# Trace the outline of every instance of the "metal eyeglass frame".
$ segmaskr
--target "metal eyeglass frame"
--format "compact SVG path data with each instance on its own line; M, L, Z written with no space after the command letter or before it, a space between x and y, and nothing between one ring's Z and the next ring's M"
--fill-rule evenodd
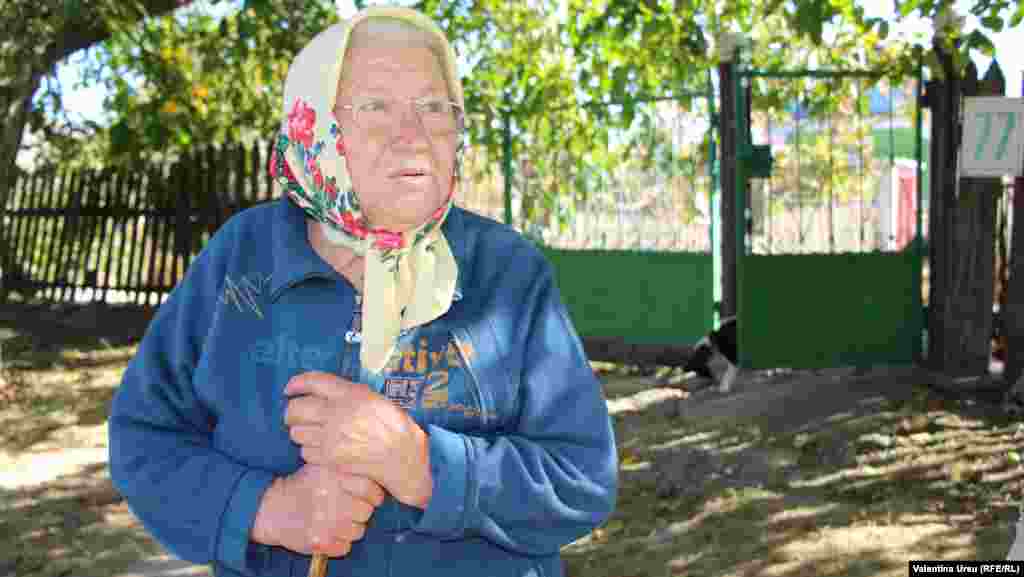
M456 102L451 100L416 98L404 100L413 105L413 109L421 126L425 128L420 108L423 104L433 102L444 102L454 108L456 112L456 129L452 134L458 135L465 133L465 110ZM349 104L337 105L332 109L335 115L335 119L339 121L339 131L341 122L337 117L337 110L348 110L353 112L354 117L358 117L358 113L356 109L357 103ZM402 99L367 98L365 102L359 103L360 105L376 101L402 101ZM355 122L356 126L360 123Z

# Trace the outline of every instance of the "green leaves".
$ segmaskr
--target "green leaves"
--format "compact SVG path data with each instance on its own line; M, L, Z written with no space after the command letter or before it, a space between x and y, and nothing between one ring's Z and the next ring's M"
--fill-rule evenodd
M63 16L66 21L72 21L81 17L82 9L82 0L63 0Z
M990 14L981 18L982 25L992 31L997 33L1002 31L1004 22L1002 17L998 14Z
M883 18L872 18L867 21L868 27L877 29L877 35L881 40L885 40L889 37L890 27L889 22Z
M626 99L626 94L629 72L626 67L621 66L615 68L611 80L611 101L616 102L624 102Z
M796 27L798 31L808 36L816 44L821 44L824 25L831 19L834 13L834 8L828 0L804 0L796 4Z
M112 126L91 139L81 154L96 155L96 144L103 150L103 163L130 162L134 157L178 156L197 143L222 143L227 139L265 139L279 123L281 89L290 59L307 40L324 28L333 16L333 3L328 0L315 2L248 0L241 10L216 18L211 9L217 3L207 0L178 15L151 19L129 31L116 34L98 50L90 75L108 85L112 92L105 105L114 115Z
M718 64L711 41L725 30L746 30L753 46L743 54L751 66L766 69L884 67L906 72L913 62L911 47L891 38L889 21L865 18L860 0L563 0L543 0L509 3L498 0L420 0L415 6L440 21L459 52L472 65L465 83L470 141L488 167L500 166L502 114L511 114L515 163L528 159L538 173L524 194L537 196L530 204L562 218L571 209L557 199L588 195L602 187L599 176L615 170L627 150L644 150L637 161L666 170L693 170L659 125L657 105L641 102L644 96L706 92L707 71ZM40 1L61 16L47 19L16 18L16 23L29 22L19 36L56 38L59 21L101 17L116 33L97 50L88 77L109 85L112 94L106 104L113 117L111 125L89 140L89 155L102 143L103 163L156 153L178 154L197 144L225 138L265 138L278 126L281 92L289 61L310 38L337 19L333 0L242 0L225 17L213 16L217 0L194 1L188 10L139 22L131 16L167 0L17 0L13 3L26 14ZM989 31L1024 20L1024 5L1010 0L974 0L973 9ZM942 4L937 0L905 0L895 4L901 15L930 17ZM774 92L755 88L755 108L790 101L796 87ZM11 78L21 55L0 40L0 78ZM961 47L991 53L991 43L981 31L966 36ZM830 96L812 89L804 95L820 109ZM616 102L614 109L595 104Z
M965 43L965 48L968 50L977 50L989 57L994 55L995 48L991 41L984 33L979 30L973 30L967 37ZM967 60L966 55L963 60Z

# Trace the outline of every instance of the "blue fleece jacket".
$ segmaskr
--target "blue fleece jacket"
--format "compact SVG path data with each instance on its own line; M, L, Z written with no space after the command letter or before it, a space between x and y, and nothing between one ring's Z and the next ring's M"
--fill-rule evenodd
M404 408L428 434L433 495L425 510L409 507L390 497L373 513L364 536L345 557L331 560L328 575L561 576L560 549L605 521L614 507L617 489L616 447L606 404L558 292L550 264L536 248L509 227L455 207L443 226L459 268L456 297L448 314L401 335L399 351L381 374L370 374L359 365L358 309L352 287L311 249L303 211L284 198L237 214L212 238L152 320L112 402L109 425L111 477L131 509L157 541L178 557L198 564L212 563L218 576L306 576L311 557L249 541L249 535L262 496L276 476L290 475L302 465L299 448L290 439L283 421L285 384L292 376L310 370L326 371L370 386Z

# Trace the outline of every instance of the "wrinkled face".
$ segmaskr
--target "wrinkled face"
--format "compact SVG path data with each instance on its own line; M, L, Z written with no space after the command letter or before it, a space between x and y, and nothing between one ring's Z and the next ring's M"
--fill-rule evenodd
M426 46L362 46L351 48L347 54L335 104L335 113L344 135L345 155L352 183L371 226L397 231L409 230L423 223L440 205L450 191L454 176L455 156L459 133L438 126L436 110L415 106L410 102L448 102L449 95L443 71L436 55ZM357 109L341 108L350 104Z

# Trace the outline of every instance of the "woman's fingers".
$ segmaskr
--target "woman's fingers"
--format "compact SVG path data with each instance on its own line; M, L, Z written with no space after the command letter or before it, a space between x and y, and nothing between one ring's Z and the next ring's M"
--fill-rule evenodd
M339 473L325 468L320 470L321 473L310 493L310 539L315 538L314 551L336 556L347 553L350 543L362 538L366 529L366 524L372 514L375 507L362 498L351 494L351 490L366 492L372 489L372 484L359 477Z
M342 539L350 542L362 538L366 528L366 523L372 515L374 507L357 497L351 495L338 487L334 487L333 493L324 504L324 515L328 517L327 529L330 533L330 539Z
M325 452L322 447L304 445L300 445L300 457L308 464L323 466L327 466L330 464L328 460Z
M343 540L336 540L332 542L321 552L331 558L341 557L348 554L351 549L351 542L341 539Z
M329 409L327 401L323 398L317 396L307 395L290 399L287 403L284 416L284 421L286 425L291 426L306 424L324 424L328 419L328 415Z
M356 542L363 538L366 528L365 524L349 521L341 521L334 527L331 538L335 541Z
M339 477L342 489L351 495L364 501L375 507L379 506L383 503L386 493L380 484L367 477L345 473L339 473Z
M351 498L336 499L334 503L322 503L314 515L309 530L309 536L312 552L325 554L336 557L347 553L351 543L362 538L366 528L365 524L351 520L345 506Z
M289 435L292 441L304 447L312 447L314 448L321 447L324 433L324 428L319 425L296 425L289 428Z
M315 534L311 532L310 542L312 544L310 553L327 555L329 557L340 557L345 555L351 550L351 540L338 536L333 536L329 533L325 532L316 532Z
M346 507L352 521L357 523L366 524L372 516L375 507L362 499L355 497L350 497Z

